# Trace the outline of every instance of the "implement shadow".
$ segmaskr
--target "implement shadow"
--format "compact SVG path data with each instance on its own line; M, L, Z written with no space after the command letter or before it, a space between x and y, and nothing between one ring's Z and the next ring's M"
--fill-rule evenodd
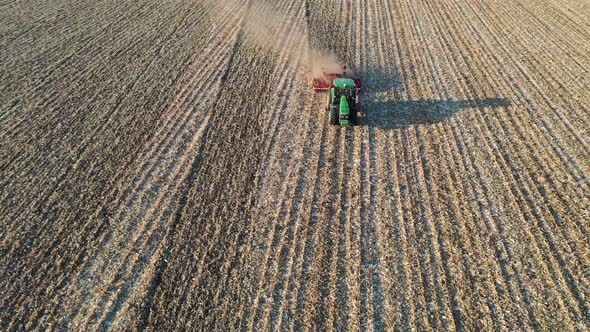
M390 129L401 128L417 124L433 124L441 122L451 117L456 113L464 109L480 109L488 107L507 107L511 105L510 100L503 98L486 98L484 99L450 100L435 100L427 99L400 101L388 101L384 102L374 101L369 101L364 103L363 108L366 114L365 123L366 126L384 129Z

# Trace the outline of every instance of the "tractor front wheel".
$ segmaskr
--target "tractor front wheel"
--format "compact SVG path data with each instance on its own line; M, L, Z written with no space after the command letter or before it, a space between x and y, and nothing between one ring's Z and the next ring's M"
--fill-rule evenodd
M330 105L329 108L330 111L329 116L329 120L331 125L337 125L339 122L339 108L332 105Z

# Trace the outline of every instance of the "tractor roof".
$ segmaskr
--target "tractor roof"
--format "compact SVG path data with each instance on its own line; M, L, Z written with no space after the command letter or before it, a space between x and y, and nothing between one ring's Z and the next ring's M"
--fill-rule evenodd
M347 78L335 78L333 81L333 83L335 87L344 88L353 88L355 87L355 83L353 79Z

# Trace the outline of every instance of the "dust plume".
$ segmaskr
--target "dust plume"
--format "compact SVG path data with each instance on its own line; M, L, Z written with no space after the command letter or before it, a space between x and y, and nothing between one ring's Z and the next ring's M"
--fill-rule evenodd
M329 80L324 76L324 72L337 73L343 73L345 67L335 55L323 50L313 49L309 46L309 39L308 28L303 20L295 20L291 17L276 10L262 0L253 0L249 9L240 13L243 17L244 28L243 32L248 40L254 43L267 52L278 54L286 54L289 62L300 58L302 53L306 59L304 63L313 78ZM226 11L235 9L235 2L228 0L208 0L207 4L215 11ZM347 75L354 75L350 69L345 69Z
M325 82L329 82L331 80L324 73L336 73L343 74L347 77L351 77L355 76L352 70L345 65L341 64L338 60L336 56L332 54L323 52L316 50L309 50L309 57L308 66L310 69L312 77L316 79L320 79Z

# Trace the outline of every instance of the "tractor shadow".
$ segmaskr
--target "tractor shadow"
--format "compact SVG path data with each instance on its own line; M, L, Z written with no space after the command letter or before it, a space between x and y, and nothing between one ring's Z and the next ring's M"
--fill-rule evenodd
M510 100L503 98L486 98L484 99L452 100L435 100L427 99L403 101L370 102L364 101L361 102L362 108L360 114L357 119L359 125L385 129L392 129L405 127L418 124L433 124L441 122L451 117L458 112L464 109L481 109L489 107L493 108L498 107L507 107L511 105Z

